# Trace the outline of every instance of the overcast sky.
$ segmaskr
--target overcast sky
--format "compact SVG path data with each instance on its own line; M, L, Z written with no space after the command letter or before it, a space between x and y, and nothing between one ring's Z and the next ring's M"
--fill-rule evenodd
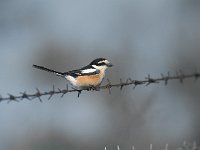
M136 79L144 79L149 74L153 77L159 77L161 72L166 74L169 70L172 74L181 69L188 74L199 68L200 44L200 2L195 0L163 1L158 0L148 1L118 0L68 1L28 0L17 0L15 1L0 1L0 54L1 58L0 69L0 95L5 97L9 93L17 95L21 92L33 93L37 87L43 91L50 90L54 84L58 88L64 88L68 82L61 78L32 68L32 64L43 65L59 71L66 71L82 67L94 59L100 57L105 57L113 63L114 67L109 69L105 76L113 82L119 82L120 78L125 79L129 77ZM42 149L50 147L57 149L103 149L106 144L112 149L118 144L127 149L133 144L142 149L147 148L151 142L161 149L167 143L173 147L179 147L184 140L191 142L195 140L200 141L199 117L200 113L199 93L200 83L188 80L182 85L175 81L166 86L162 83L145 87L141 86L132 91L132 87L127 87L119 93L119 89L113 89L110 96L107 91L93 92L84 92L79 99L75 93L66 94L63 99L56 95L49 102L45 96L42 104L38 100L30 101L23 101L19 103L12 102L8 104L4 102L0 103L0 149L4 150L17 149Z

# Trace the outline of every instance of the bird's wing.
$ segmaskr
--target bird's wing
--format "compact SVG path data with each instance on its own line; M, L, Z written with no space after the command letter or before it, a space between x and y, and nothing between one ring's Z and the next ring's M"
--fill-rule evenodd
M91 75L95 75L101 73L99 72L101 71L94 68L89 67L91 66L88 66L84 67L78 70L73 70L65 73L68 75L75 77L75 78L79 76L83 76L88 75L86 76Z

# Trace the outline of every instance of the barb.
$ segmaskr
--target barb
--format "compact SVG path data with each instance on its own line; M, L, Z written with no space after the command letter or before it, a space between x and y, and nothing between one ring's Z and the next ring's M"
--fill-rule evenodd
M23 100L25 99L29 100L38 99L41 103L42 101L41 97L45 96L49 96L48 99L49 100L55 95L61 94L61 99L66 93L77 92L79 98L83 90L84 91L93 91L108 90L109 94L111 94L111 88L116 87L120 89L121 90L126 86L130 86L132 85L134 90L138 85L145 85L147 86L151 84L157 84L163 81L166 86L170 80L177 80L181 83L183 83L184 80L188 78L194 78L195 82L199 77L200 79L200 72L199 74L196 70L194 73L190 74L184 74L183 71L180 70L178 73L177 71L175 75L170 75L169 71L167 74L168 75L161 74L161 77L159 78L153 78L149 75L143 80L134 80L130 78L126 79L126 81L122 81L124 80L120 79L119 83L113 84L111 82L108 78L107 80L107 84L97 87L92 87L85 89L80 90L72 87L72 89L69 89L68 85L65 86L67 87L63 89L59 89L59 87L56 91L54 84L52 90L50 90L46 92L42 92L37 88L36 87L36 92L32 94L28 94L25 92L20 92L20 95L16 96L11 94L8 94L8 97L4 97L0 95L0 102L3 101L11 102L12 101L18 102Z

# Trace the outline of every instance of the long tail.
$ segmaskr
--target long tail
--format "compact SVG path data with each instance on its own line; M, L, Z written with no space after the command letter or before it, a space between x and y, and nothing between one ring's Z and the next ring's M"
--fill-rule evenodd
M65 76L65 73L54 71L56 70L49 69L42 66L34 65L33 63L33 67L38 69L43 70L49 72L54 73L59 76Z

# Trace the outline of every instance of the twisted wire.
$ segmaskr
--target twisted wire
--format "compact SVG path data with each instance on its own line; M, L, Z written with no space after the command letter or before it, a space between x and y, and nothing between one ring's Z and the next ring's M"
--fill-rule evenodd
M21 93L17 96L9 93L7 97L2 97L0 94L0 102L5 101L9 102L13 101L18 102L26 99L27 100L39 99L40 102L43 102L42 101L41 97L45 96L49 96L48 99L49 100L55 95L61 94L61 98L68 93L77 92L77 96L80 97L81 92L84 91L98 91L102 89L103 90L108 90L109 94L111 94L111 88L116 87L120 89L121 90L126 86L130 86L132 85L134 90L138 85L145 85L147 86L151 84L157 84L163 81L166 86L170 80L177 80L181 83L183 83L184 80L188 78L193 78L196 80L195 81L200 77L200 73L196 72L189 74L184 74L183 71L179 71L174 75L170 75L169 71L167 74L168 75L161 74L161 77L157 78L153 78L149 75L143 80L136 80L129 78L124 81L121 78L120 81L118 83L112 84L108 78L107 80L107 84L97 87L92 87L85 89L80 90L72 87L70 90L67 84L66 87L67 88L61 89L57 88L56 90L54 84L52 90L47 91L45 92L41 92L37 87L35 92L31 94L27 94L26 92L19 92Z

